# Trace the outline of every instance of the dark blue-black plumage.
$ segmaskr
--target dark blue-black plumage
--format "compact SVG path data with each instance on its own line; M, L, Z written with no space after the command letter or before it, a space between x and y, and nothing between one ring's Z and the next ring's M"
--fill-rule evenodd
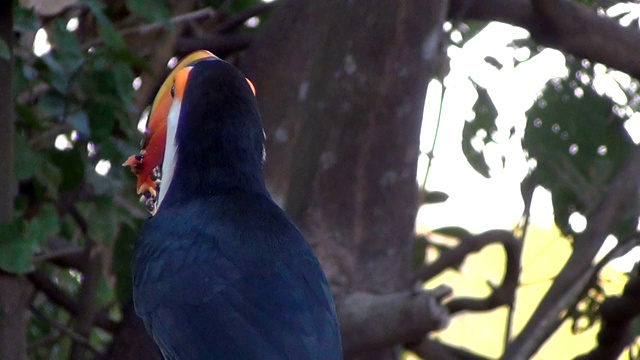
M326 279L315 256L299 231L286 215L271 199L265 188L262 171L264 137L255 99L242 74L229 64L217 59L197 62L189 74L182 103L176 136L177 163L171 184L156 214L145 223L135 247L134 262L134 304L137 312L166 359L341 359L340 335L334 305Z

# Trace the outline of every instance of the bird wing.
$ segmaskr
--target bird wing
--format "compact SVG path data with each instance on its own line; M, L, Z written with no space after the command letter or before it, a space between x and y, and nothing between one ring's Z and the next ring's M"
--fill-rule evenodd
M134 267L136 309L167 358L177 359L341 359L338 325L327 282L318 262L299 232L278 207L267 198L247 199L244 195L203 204L199 204L181 209L179 214L168 210L149 221L139 240ZM188 222L180 217L190 213Z

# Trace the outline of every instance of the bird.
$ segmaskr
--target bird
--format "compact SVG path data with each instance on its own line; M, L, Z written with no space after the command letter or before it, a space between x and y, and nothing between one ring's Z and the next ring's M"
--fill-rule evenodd
M265 184L263 166L265 159L264 134L253 83L231 64L206 51L190 54L177 65L162 85L151 108L149 126L142 150L124 162L138 177L137 190L145 200L152 215L143 225L135 244L132 267L134 308L165 359L342 359L339 325L334 302L325 274L311 248L300 231L288 216L272 199Z

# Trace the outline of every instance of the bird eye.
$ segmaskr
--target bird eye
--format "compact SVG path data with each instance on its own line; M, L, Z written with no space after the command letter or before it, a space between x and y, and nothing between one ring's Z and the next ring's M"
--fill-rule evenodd
M175 96L175 83L174 83L171 88L170 93L171 97L174 98Z

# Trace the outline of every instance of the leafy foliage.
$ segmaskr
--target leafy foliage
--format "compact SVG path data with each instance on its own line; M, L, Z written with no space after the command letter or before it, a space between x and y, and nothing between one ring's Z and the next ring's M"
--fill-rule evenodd
M67 336L81 308L92 302L103 320L100 326L105 327L105 321L116 323L121 315L121 306L131 300L131 257L137 230L146 214L135 193L135 178L125 169L119 166L129 155L138 152L141 135L136 128L142 110L135 104L143 104L151 99L138 99L132 84L137 77L148 76L151 81L164 74L151 74L149 59L154 55L149 36L176 30L171 20L172 10L167 1L131 0L108 1L89 0L70 4L59 14L39 14L14 2L14 30L17 36L12 50L14 54L13 89L16 116L14 141L15 175L19 190L14 203L14 218L0 226L0 269L15 274L28 274L38 279L38 291L31 304L33 315L27 340L33 345L29 354L31 359L68 358L82 336L82 348L93 356L102 353L111 341L112 333L95 326L89 332ZM204 26L214 27L237 13L261 1L224 1L215 5L217 18L207 20ZM46 31L47 42L34 52L34 37L38 31ZM9 45L0 41L0 57L9 57ZM150 23L158 24L152 34L139 30ZM93 290L84 288L89 277L96 280Z
M568 219L574 211L587 215L597 203L605 187L629 155L633 144L623 125L626 115L614 112L615 103L609 97L598 94L591 84L594 77L593 67L586 63L568 59L569 75L563 79L553 79L545 88L540 99L527 113L527 124L523 141L523 147L527 152L529 158L535 160L536 164L530 175L540 185L551 191L556 225L566 234L573 234Z
M462 134L462 150L470 165L480 174L487 178L490 178L489 168L484 156L484 146L494 140L492 136L497 130L495 123L498 113L486 89L478 86L474 83L475 87L478 92L478 99L473 108L475 115L475 120L465 122ZM482 142L481 147L475 144L476 141Z

